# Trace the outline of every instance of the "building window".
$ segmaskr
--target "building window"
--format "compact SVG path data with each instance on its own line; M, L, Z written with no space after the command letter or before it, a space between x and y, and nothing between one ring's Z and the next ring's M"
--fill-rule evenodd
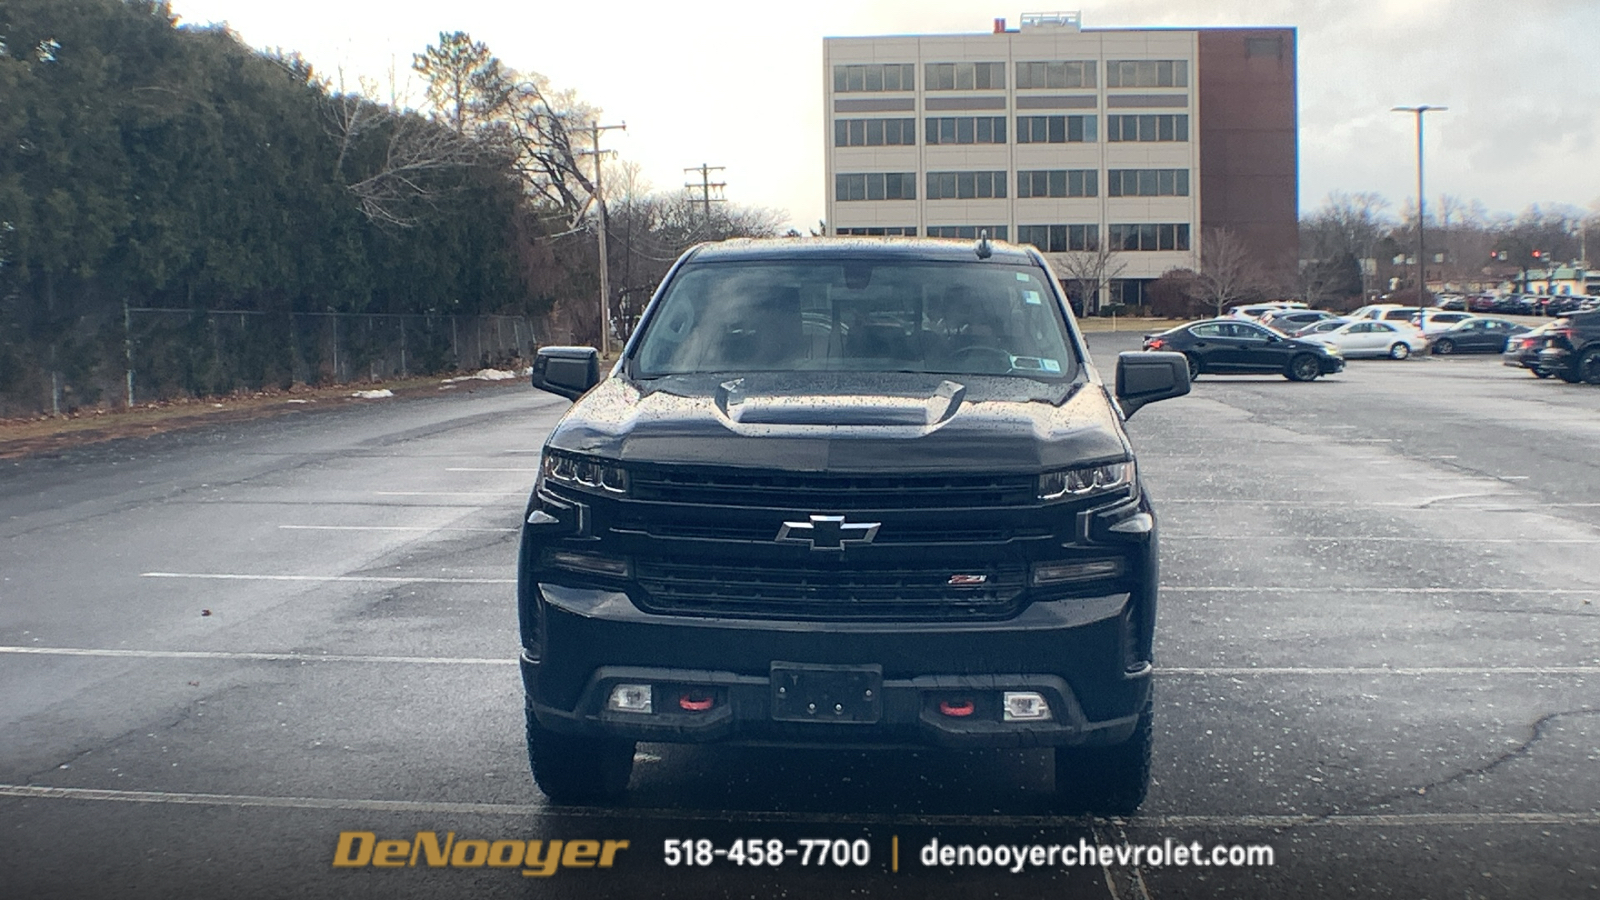
M1113 304L1122 304L1128 306L1140 306L1145 305L1149 288L1154 279L1111 279L1108 284L1108 303Z
M1020 225L1018 231L1018 243L1031 244L1042 252L1092 251L1098 249L1098 225L1080 225L1052 224L1050 225Z
M896 91L915 91L915 64L900 64L838 65L833 66L833 89L837 93Z
M1017 116L1017 143L1046 143L1095 142L1097 138L1097 117L1093 115L1042 115L1040 116Z
M916 199L915 182L915 173L898 173L836 174L836 201Z
M1007 197L1005 171L971 171L967 172L927 172L927 200L950 199L1001 198Z
M1127 88L1186 87L1188 83L1188 71L1187 60L1107 60L1107 75L1106 84L1108 88L1122 87Z
M1018 172L1017 198L1035 198L1092 197L1097 196L1098 171L1093 169L1071 170L1022 170Z
M915 237L919 233L916 226L868 226L866 227L837 227L834 233L838 236L906 236Z
M1186 223L1141 223L1137 224L1113 224L1108 227L1109 249L1124 251L1186 251L1190 249L1190 226Z
M915 120L911 118L896 119L835 119L834 147L856 146L916 145Z
M925 67L925 91L1002 89L1006 87L1005 75L1006 65L1000 62L963 62L959 63L928 63Z
M1266 37L1245 37L1245 47L1246 57L1265 57L1281 59L1283 55L1283 42L1281 36L1270 36Z
M963 225L961 226L928 226L926 235L931 238L962 239L973 240L977 239L979 230L987 231L990 238L994 240L1008 240L1008 225Z
M1188 115L1184 114L1142 114L1138 115L1107 115L1107 142L1183 142L1189 139Z
M1189 172L1185 169L1113 169L1108 171L1108 196L1189 196Z
M1079 61L1016 62L1016 89L1096 88L1096 62L1091 60Z
M930 117L925 120L925 141L928 145L951 144L1003 144L1007 142L1007 122L1005 116L963 117Z

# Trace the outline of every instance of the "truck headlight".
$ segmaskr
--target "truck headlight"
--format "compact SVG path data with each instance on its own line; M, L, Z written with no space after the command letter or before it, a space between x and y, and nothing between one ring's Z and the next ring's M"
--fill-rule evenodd
M1135 476L1134 462L1129 461L1047 472L1039 476L1037 495L1039 500L1052 501L1067 498L1081 498L1125 490L1133 484Z
M628 489L628 479L626 470L610 461L599 458L556 451L546 451L541 463L541 477L557 485L587 492L618 496L626 496Z

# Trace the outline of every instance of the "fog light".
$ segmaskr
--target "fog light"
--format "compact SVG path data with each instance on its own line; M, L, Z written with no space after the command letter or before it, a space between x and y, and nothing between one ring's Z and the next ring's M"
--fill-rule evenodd
M1003 721L1036 721L1051 720L1052 714L1047 702L1041 694L1036 692L1004 692L1003 697Z
M568 551L550 550L544 554L544 563L548 566L601 575L623 578L628 577L630 569L628 560Z
M617 684L613 688L607 703L607 709L612 711L636 713L653 713L652 688L647 684Z
M1118 559L1100 559L1086 561L1038 563L1032 567L1032 582L1034 586L1090 581L1115 577L1122 573L1122 561Z

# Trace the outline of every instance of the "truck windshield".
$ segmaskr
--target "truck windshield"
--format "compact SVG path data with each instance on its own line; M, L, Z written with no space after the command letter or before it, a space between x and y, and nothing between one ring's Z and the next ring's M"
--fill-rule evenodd
M1010 376L1057 380L1076 376L1076 360L1057 298L1036 267L993 264L819 260L799 262L720 262L686 266L676 274L657 310L648 318L634 357L638 377L706 373L829 371L897 372Z

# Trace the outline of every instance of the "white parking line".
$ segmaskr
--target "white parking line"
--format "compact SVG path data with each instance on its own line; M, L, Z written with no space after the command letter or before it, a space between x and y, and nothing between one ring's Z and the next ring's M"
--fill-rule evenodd
M71 648L30 645L26 646L0 646L0 655L55 656L154 659L322 663L508 666L517 664L516 656L485 658L463 657L435 657L231 651L167 650L111 648ZM1600 675L1600 665L1547 665L1543 666L1342 666L1156 667L1155 674L1165 677L1317 676L1391 676L1406 677L1429 676L1583 676Z
M385 656L370 656L366 655L219 651L152 650L100 648L66 648L31 646L0 646L0 654L83 657L284 662L340 662L345 663L486 666L514 666L518 660L512 656L500 658Z
M409 576L302 575L289 575L221 573L144 572L139 575L145 578L231 580L306 582L344 582L454 584L515 584L515 579Z
M487 467L448 467L444 471L453 472L502 472L525 473L537 473L540 469L525 467L503 467L499 468Z
M1382 586L1254 586L1250 585L1188 586L1163 584L1161 591L1188 593L1283 593L1290 594L1343 593L1374 593L1440 595L1462 594L1485 595L1512 594L1562 595L1586 596L1600 594L1600 588L1566 589L1535 587L1404 587Z
M494 497L515 496L522 497L528 495L526 490L518 491L374 491L373 494L379 496L489 496Z
M1163 532L1159 537L1163 542L1170 540L1212 540L1235 541L1246 540L1255 541L1276 539L1280 540L1423 543L1504 544L1574 544L1581 545L1600 544L1600 538L1557 539L1551 538L1502 538L1436 537L1432 536L1420 537L1386 535L1382 536L1279 534L1271 535L1205 534L1172 534Z
M342 531L373 531L418 532L456 531L465 532L490 532L497 533L518 531L520 529L509 527L418 526L378 526L356 525L339 526L331 525L313 525L281 524L277 528L287 530Z
M773 810L688 810L655 808L551 807L541 804L480 803L341 798L296 797L157 791L138 791L32 785L0 784L0 797L203 806L526 817L540 813L559 817L649 819L672 821L722 821L738 823L805 823L901 826L1005 826L1058 828L1073 819L1047 815L814 813ZM1511 826L1600 825L1600 811L1580 812L1515 812L1302 815L1236 815L1232 816L1154 815L1112 820L1125 828L1150 829L1237 827L1275 829L1305 827Z

